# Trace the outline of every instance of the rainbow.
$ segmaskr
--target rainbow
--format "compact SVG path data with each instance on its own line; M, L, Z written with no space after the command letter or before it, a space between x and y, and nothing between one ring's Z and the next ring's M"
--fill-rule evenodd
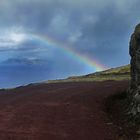
M63 50L63 51L71 56L73 56L71 57L77 60L75 61L80 61L80 62L85 64L91 67L96 71L101 71L107 69L108 69L108 68L99 62L95 59L93 61L93 57L92 60L90 57L83 54L74 49L71 46L61 42L46 35L35 34L31 34L31 37L34 39L38 40L47 44L49 44L49 46L54 46L59 48Z

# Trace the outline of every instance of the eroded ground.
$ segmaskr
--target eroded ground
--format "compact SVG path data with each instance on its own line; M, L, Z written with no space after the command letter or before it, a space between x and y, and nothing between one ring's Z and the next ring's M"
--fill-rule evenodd
M105 82L97 82L75 83L63 83L49 84L31 85L26 87L22 87L11 90L1 90L0 93L0 140L118 140L119 133L117 127L109 120L108 116L105 112L104 101L109 96L117 93L122 92L127 89L128 85L128 81L107 81Z

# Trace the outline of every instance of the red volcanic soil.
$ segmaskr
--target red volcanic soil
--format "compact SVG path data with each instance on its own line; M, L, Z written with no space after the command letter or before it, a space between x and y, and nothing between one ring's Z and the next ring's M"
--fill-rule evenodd
M114 94L122 92L127 89L128 85L128 81L123 81L119 82L113 81L107 81L105 82L67 83L46 84L30 85L25 87L21 87L11 90L1 90L0 93L0 140L118 140L118 130L116 126L110 121L106 112L104 104L105 99Z

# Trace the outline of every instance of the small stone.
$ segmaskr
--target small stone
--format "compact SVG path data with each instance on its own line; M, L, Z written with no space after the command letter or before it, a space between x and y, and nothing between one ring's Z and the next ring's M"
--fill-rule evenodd
M137 133L136 134L140 135L140 130L139 130L135 132Z
M113 123L111 122L109 122L105 124L109 125L113 125Z
M119 140L123 140L125 139L121 136L120 138L119 136Z
M119 127L119 130L122 130L122 127Z

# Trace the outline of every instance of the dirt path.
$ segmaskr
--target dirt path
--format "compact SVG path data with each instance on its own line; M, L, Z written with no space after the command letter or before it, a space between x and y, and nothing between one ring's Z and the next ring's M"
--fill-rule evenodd
M117 82L109 81L107 82L85 83L68 83L50 84L32 85L25 87L21 87L13 90L5 91L0 90L0 140L118 140L118 131L117 129L108 118L106 113L104 111L104 100L109 96L118 92L121 92L127 89L128 85L128 81Z

